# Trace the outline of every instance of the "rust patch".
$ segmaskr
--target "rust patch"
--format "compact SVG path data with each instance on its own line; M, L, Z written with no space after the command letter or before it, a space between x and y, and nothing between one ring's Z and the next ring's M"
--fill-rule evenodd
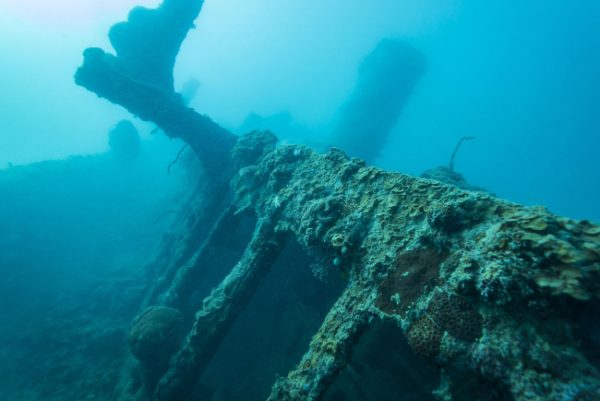
M399 254L396 261L394 270L385 277L380 284L379 289L379 295L376 301L376 307L386 314L398 314L406 311L411 304L417 299L422 292L430 290L436 283L439 277L440 264L447 258L447 253L438 251L431 247L405 252Z

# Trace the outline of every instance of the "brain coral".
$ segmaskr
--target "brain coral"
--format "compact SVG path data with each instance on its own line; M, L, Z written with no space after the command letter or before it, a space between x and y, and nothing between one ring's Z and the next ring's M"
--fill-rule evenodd
M415 352L428 358L435 358L438 354L443 333L445 332L458 339L471 342L481 337L483 320L481 316L472 304L466 298L440 291L434 294L424 315L413 324L408 332L408 341Z
M128 337L128 342L132 353L140 362L150 363L154 360L163 359L163 355L157 355L157 353L171 353L177 344L177 334L182 318L180 313L177 309L161 306L151 306L136 318L130 331Z

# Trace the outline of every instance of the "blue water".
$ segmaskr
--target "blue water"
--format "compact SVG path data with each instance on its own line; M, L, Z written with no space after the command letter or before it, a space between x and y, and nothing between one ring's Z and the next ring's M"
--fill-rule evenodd
M555 1L479 0L287 0L208 0L182 48L174 71L177 89L194 79L201 83L189 105L238 135L257 128L273 130L284 142L308 144L321 152L335 145L349 152L369 148L368 162L384 169L419 176L426 170L447 165L459 138L469 136L455 159L454 167L469 183L515 203L544 206L558 215L600 223L600 2L592 0ZM34 1L0 0L0 267L0 401L112 400L124 364L128 363L127 333L147 290L159 274L157 258L184 225L174 225L204 178L197 173L197 162L178 140L170 140L155 126L73 84L73 74L82 61L82 49L92 45L111 50L106 35L111 25L124 19L134 5L157 6L160 0L86 0ZM228 338L196 392L194 400L243 401L262 397L272 383L300 358L311 336L338 295L342 284L318 282L305 268L311 258L292 246L286 255L295 263L281 263L283 271L268 279ZM400 362L375 347L383 341L409 353L406 343L397 337L393 328L384 324L357 344L355 362L328 395L327 401L343 401L349 387L363 400L386 399L393 391L423 400L435 379L428 364L416 358ZM423 68L409 83L402 81L404 69L382 67L374 79L364 68L380 41L400 43L417 53ZM357 130L351 147L335 136L380 117L397 90L407 90L376 142L368 128ZM120 148L108 137L117 123L127 118L132 140ZM241 244L221 244L229 259L239 256ZM206 294L223 274L223 270L204 277ZM399 381L389 375L395 368L413 372ZM247 239L247 221L231 231ZM341 125L349 110L358 120ZM230 388L231 377L237 377L241 387ZM369 385L357 383L356 377L369 377ZM392 391L380 383L394 383ZM248 334L246 328L263 327ZM309 283L298 290L296 282Z
M461 152L457 167L470 181L515 202L547 205L552 211L574 217L600 221L598 184L599 180L600 102L600 5L593 0L559 1L450 1L430 0L422 2L373 1L285 2L232 0L225 2L207 1L198 22L198 29L190 34L180 54L175 76L180 85L192 76L203 82L194 106L228 128L236 129L252 111L266 117L287 111L294 119L294 128L280 129L278 135L323 144L335 125L341 107L352 92L361 59L384 37L404 39L427 56L428 68L407 105L378 164L385 168L416 174L446 162L457 139L466 135L478 137ZM120 108L100 102L72 84L72 73L80 62L82 49L91 45L109 47L105 36L111 24L123 18L135 1L74 3L63 0L60 12L43 1L27 6L7 1L0 3L0 28L2 59L0 118L4 127L0 136L0 167L106 149L105 133L117 119L128 116ZM157 5L158 1L146 0L140 4Z

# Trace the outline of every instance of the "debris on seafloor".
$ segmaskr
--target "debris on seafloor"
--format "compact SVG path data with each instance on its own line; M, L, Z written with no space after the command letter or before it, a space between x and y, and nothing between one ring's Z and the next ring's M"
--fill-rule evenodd
M600 298L600 229L595 225L554 216L542 208L521 207L481 192L463 190L438 182L383 171L334 149L323 155L303 146L279 145L271 132L260 131L238 138L191 109L185 107L170 87L173 62L159 73L136 70L168 53L172 61L203 3L198 0L166 0L156 10L134 9L128 21L111 30L116 57L95 48L84 51L84 63L75 76L77 83L160 126L167 135L188 141L212 177L210 196L191 209L180 235L170 246L173 251L141 308L162 307L195 311L185 327L188 332L149 395L135 379L138 367L134 364L125 365L116 399L173 401L188 399L201 375L289 242L295 241L323 265L344 268L346 280L344 289L321 323L303 357L287 375L276 380L267 399L274 401L320 400L338 373L347 365L354 345L373 321L388 321L404 334L412 350L433 364L443 379L435 395L444 400L471 398L490 401L575 400L600 400L599 360L581 344L589 343L588 335L578 330L584 311ZM231 236L231 228L250 215L255 224L249 239L240 237L247 244L229 274L200 302L189 295L203 268L216 262L212 246ZM173 34L163 35L166 25ZM153 38L159 41L155 54ZM135 54L126 49L144 49Z

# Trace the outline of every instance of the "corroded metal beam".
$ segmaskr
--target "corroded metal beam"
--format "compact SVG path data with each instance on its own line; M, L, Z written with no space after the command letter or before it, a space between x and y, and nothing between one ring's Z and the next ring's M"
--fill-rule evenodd
M173 67L182 42L200 11L203 2L199 0L165 0L156 10L137 7L132 10L127 21L114 25L110 32L109 36L116 51L116 56L97 48L89 48L84 51L84 62L75 75L75 83L114 103L122 106L136 116L145 121L151 121L160 127L169 137L181 139L188 143L198 156L208 171L211 179L222 176L229 177L230 168L229 153L237 137L208 118L186 106L184 100L173 90Z
M445 390L450 398L460 384L460 378L479 377L491 386L508 391L516 401L561 399L564 394L588 395L594 399L600 395L600 374L581 345L586 334L578 331L582 310L600 300L600 227L585 221L575 221L555 216L542 208L520 206L480 192L462 190L437 182L379 170L334 150L322 156L303 146L282 146L265 154L256 164L243 167L234 181L238 208L251 208L258 217L278 211L277 227L292 233L301 245L318 254L329 269L342 269L349 277L346 290L313 339L309 350L296 369L275 385L270 400L319 400L336 372L346 362L347 350L369 315L395 321L414 350L438 366L460 372ZM265 143L264 132L240 138L240 146L250 148L249 142Z
M225 336L258 288L285 245L286 233L275 230L275 221L270 216L261 218L241 260L217 288L203 301L203 305L197 313L193 325L180 350L173 359L170 367L159 382L156 391L156 398L160 401L176 401L188 399L191 390L219 347Z
M369 319L372 315L369 306L373 299L369 299L370 291L359 291L349 287L335 303L326 317L321 327L312 339L309 349L295 369L289 373L287 377L278 380L273 387L267 401L282 401L318 399L327 389L328 385L332 382L339 371L345 366L355 342L360 335L363 328L367 327ZM361 299L361 293L367 297Z

